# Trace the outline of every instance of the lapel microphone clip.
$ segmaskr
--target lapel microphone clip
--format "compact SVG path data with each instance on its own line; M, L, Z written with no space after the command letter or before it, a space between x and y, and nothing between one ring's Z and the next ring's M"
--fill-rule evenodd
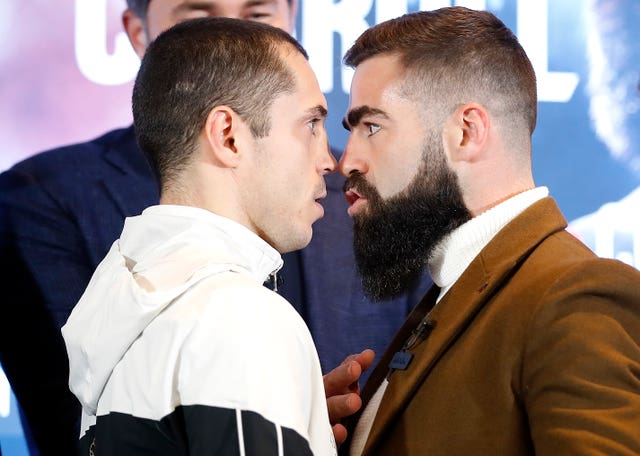
M406 370L411 362L414 355L408 351L418 345L421 341L426 340L436 326L436 322L427 317L426 316L412 332L405 342L401 350L395 353L389 365L389 372L387 376L388 380L394 370Z

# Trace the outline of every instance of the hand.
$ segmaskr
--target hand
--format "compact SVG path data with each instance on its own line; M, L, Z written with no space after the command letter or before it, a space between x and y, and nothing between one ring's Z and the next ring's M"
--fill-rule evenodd
M362 373L370 367L375 357L375 353L371 349L366 349L359 354L354 354L349 356L337 367L323 376L326 398L330 421L332 425L335 439L338 445L342 443L346 440L347 434L347 430L340 422L340 420L357 412L360 408L362 404L360 396L360 387L358 381Z

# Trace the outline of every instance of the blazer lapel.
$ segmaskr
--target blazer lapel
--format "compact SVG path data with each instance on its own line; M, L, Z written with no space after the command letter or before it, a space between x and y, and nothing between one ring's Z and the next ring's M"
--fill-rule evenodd
M375 418L365 449L363 454L374 454L377 443L388 427L411 399L422 382L456 338L463 331L477 312L487 300L498 281L487 274L478 263L465 274L473 276L463 284L456 284L428 314L429 319L435 323L435 327L426 339L418 343L414 348L409 350L414 356L406 370L395 370L391 375L386 391ZM410 328L403 328L404 339L396 346L396 350L401 346L417 325Z
M435 304L440 288L434 285L429 289L427 293L410 314L405 322L396 334L384 353L363 389L361 396L363 404L359 412L362 412L378 388L389 372L389 365L395 353L400 350L412 332L418 325Z
M394 370L377 413L363 454L376 454L375 449L381 438L397 417L405 408L426 377L432 370L442 356L472 321L477 312L488 302L493 294L515 269L544 238L566 227L566 221L551 198L546 198L533 205L499 232L472 262L462 276L435 307L428 314L429 318L435 322L435 327L426 339L417 344L413 349L409 350L414 356L407 370ZM391 350L387 351L384 358L384 367L417 325L415 321L410 321L401 328ZM376 373L374 392L382 380L381 373ZM368 400L373 392L369 388L366 392ZM545 223L539 223L542 218Z
M344 424L348 429L347 439L340 447L340 455L348 455L352 437L356 426L363 412L374 394L389 372L389 364L395 353L401 349L404 343L413 330L433 307L440 292L440 288L433 285L422 299L411 312L402 326L397 332L377 364L363 388L361 392L362 405L358 412L344 420ZM369 447L371 440L371 433L364 451Z

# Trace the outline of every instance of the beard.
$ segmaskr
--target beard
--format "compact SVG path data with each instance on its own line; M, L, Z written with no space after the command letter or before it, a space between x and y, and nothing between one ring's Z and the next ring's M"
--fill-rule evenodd
M349 177L345 184L345 191L352 188L367 199L368 206L362 213L354 215L354 254L365 294L371 299L377 301L392 298L412 287L424 272L433 249L446 235L470 219L471 215L464 204L457 177L447 164L443 148L433 135L423 144L423 159L417 174L403 191L384 200L375 187L367 182L363 174L358 173Z

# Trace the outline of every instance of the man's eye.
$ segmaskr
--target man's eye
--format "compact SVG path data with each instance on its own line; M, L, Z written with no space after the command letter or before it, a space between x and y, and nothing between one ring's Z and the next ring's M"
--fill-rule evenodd
M312 132L313 133L315 133L316 128L316 124L322 119L316 118L312 119L307 122L307 125Z
M271 16L271 14L267 12L259 11L252 11L254 12L249 12L245 15L244 19L248 20L257 21L263 21L268 20Z
M210 16L210 14L207 10L201 9L192 9L190 10L185 12L180 15L177 22L182 22L187 20L201 18Z
M381 128L379 125L370 123L368 124L366 124L368 135L369 136L371 136L378 132Z

